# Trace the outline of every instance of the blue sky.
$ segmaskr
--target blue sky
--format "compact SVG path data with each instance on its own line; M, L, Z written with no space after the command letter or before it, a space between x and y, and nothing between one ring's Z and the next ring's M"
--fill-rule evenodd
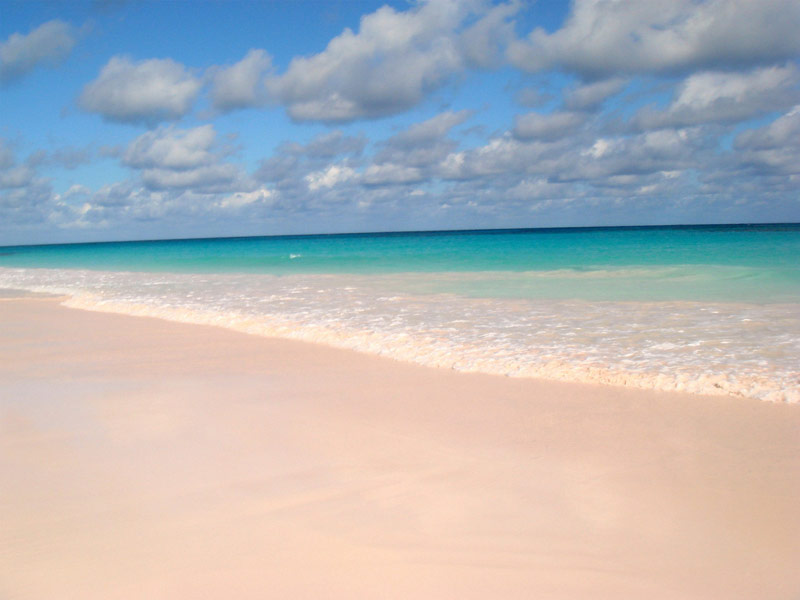
M386 230L800 221L800 4L795 0L684 0L491 2L487 0L199 2L41 2L0 0L0 244Z

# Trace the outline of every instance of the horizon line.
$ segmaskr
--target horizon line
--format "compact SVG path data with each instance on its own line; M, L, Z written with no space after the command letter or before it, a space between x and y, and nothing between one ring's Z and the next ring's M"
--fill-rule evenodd
M553 226L545 227L515 227L459 229L403 230L385 230L353 232L245 235L217 236L204 236L169 238L118 239L81 242L56 242L37 244L22 244L0 245L0 248L15 248L49 246L84 245L171 242L211 240L240 240L269 238L275 239L332 237L358 237L426 234L430 235L445 234L478 233L476 234L538 232L566 232L582 230L645 229L657 229L743 227L800 226L800 222L740 222L736 223L687 223L636 225Z

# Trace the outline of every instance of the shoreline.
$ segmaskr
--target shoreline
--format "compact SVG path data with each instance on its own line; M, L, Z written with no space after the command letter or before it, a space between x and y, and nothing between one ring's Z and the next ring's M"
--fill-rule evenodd
M338 293L323 285L317 292L293 291L277 301L278 306L261 309L259 299L286 292L272 288L258 289L263 282L241 292L243 300L233 304L224 295L197 297L190 274L173 274L158 282L185 287L163 295L127 291L127 295L61 285L38 286L41 297L56 296L69 308L200 325L210 325L260 337L298 340L429 367L518 378L616 386L628 388L738 397L778 403L800 404L799 374L782 333L800 327L791 305L706 304L695 302L639 302L631 304L638 315L631 326L615 324L630 309L626 302L591 303L560 301L551 306L532 306L529 324L521 320L509 327L501 318L497 328L458 317L481 309L480 300L464 298L467 304L454 306L437 295L410 306L394 306L392 296L345 292L353 297L336 299L330 307L316 299ZM288 289L308 290L304 284L295 282ZM360 318L361 306L377 306ZM439 326L419 325L428 317ZM662 319L661 327L652 328L647 324ZM139 281L140 290L148 290L148 283ZM774 348L777 352L765 353L764 348ZM712 321L705 317L721 314ZM107 273L114 276L133 274ZM755 333L750 324L757 323Z
M709 396L466 373L424 367L307 342L251 336L221 328L66 308L56 299L6 298L0 306L0 414L3 431L0 443L0 503L4 508L0 538L12 541L0 554L0 595L13 599L55 597L67 590L84 598L142 598L206 597L457 598L795 598L800 586L794 567L800 555L800 410L795 406L724 396Z

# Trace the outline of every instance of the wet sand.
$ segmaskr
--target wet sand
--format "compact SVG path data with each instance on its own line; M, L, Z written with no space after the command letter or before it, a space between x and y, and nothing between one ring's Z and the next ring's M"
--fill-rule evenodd
M216 328L63 308L53 299L5 298L0 307L0 599L348 598L753 599L797 600L800 587L800 406L746 400L506 378L431 369L304 343L255 337Z

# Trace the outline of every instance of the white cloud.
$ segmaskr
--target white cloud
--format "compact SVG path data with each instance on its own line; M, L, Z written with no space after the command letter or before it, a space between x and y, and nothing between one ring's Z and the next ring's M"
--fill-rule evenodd
M580 153L585 156L590 156L596 159L600 158L607 154L614 146L614 142L603 138L598 138L590 148Z
M736 145L741 148L764 149L774 148L786 145L800 145L800 104L793 107L790 111L766 126L753 130L744 131L736 138Z
M738 67L745 65L767 64L792 58L800 51L800 4L795 0L648 0L575 0L572 11L562 28L550 34L541 28L534 29L527 39L512 43L508 50L509 57L516 66L531 72L554 68L561 68L591 78L627 73L659 72Z
M335 130L328 133L321 134L312 139L309 143L304 146L297 144L290 144L289 149L296 154L303 154L312 158L331 158L342 154L357 155L361 154L367 142L366 138L362 135L358 136L346 136L339 130Z
M528 141L507 134L497 137L480 147L450 154L439 165L436 173L444 179L469 183L470 188L492 190L501 194L524 181L546 181L553 184L567 183L583 190L608 187L624 187L628 191L651 184L650 178L665 179L664 172L682 172L711 160L704 152L710 151L708 142L697 129L653 131L630 136L619 135L598 138L585 131L553 140L534 138Z
M462 110L457 112L447 111L421 122L411 125L407 130L397 134L387 141L392 146L412 147L417 145L436 141L448 134L453 128L462 123L472 116L472 111Z
M416 123L379 144L380 150L374 158L374 163L406 167L416 169L407 173L417 173L417 169L428 171L457 147L457 143L447 137L451 130L471 117L473 112L465 110L456 112L446 111L422 122Z
M238 209L250 205L259 203L262 204L270 204L274 199L274 192L267 188L261 188L247 192L238 192L225 197L215 205L221 209Z
M141 180L148 190L186 189L200 194L213 193L231 193L250 190L255 186L238 165L223 162L224 154L219 151L214 152L216 134L213 125L209 124L184 130L169 126L146 132L133 140L121 155L122 164L140 171Z
M663 111L644 109L635 116L634 123L644 129L671 127L681 127L706 123L739 121L760 114L784 109L796 102L800 94L797 87L800 82L800 71L793 64L780 67L776 66L757 69L745 73L713 72L702 72L691 75L680 85L677 96L667 109Z
M564 103L566 107L571 110L590 110L596 108L608 98L616 94L622 90L626 84L626 80L622 78L613 78L605 80L599 81L583 85L567 90L564 95Z
M216 158L210 151L215 139L214 126L210 124L187 130L181 130L170 127L146 132L132 141L121 158L126 165L136 168L189 169L215 162Z
M211 97L214 108L225 111L242 108L262 106L267 99L263 85L263 76L271 66L271 57L262 49L251 49L241 61L228 67L221 67L213 70L210 76L211 84Z
M481 63L481 58L502 35L494 36L491 32L494 27L503 28L505 9L496 6L488 21L481 21L465 34L480 42L480 47L462 43L460 32L466 18L486 9L483 2L463 0L426 0L404 12L385 6L361 19L359 31L355 33L348 29L330 42L324 51L313 56L294 58L285 74L268 78L267 87L272 96L286 106L291 117L297 121L312 120L341 122L364 118L376 118L404 111L419 103L426 94L436 89L469 65ZM490 62L492 57L486 56L484 62Z
M755 95L771 95L798 83L798 69L792 65L784 67L774 67L758 69L749 73L719 73L711 72L695 74L688 78L682 86L675 104L676 108L685 107L694 110L711 108L721 101L729 100L740 103Z
M4 139L0 138L0 190L7 189L23 189L30 185L34 180L36 173L33 167L28 164L17 164L17 160L13 149L8 145Z
M707 148L707 142L697 130L687 129L664 129L627 136L596 139L590 146L584 145L572 148L563 154L557 162L557 166L550 165L545 172L554 180L582 182L598 185L624 186L630 188L641 187L642 177L654 176L672 178L661 173L694 168L703 158L702 152Z
M325 188L331 188L339 184L352 179L357 175L353 168L341 165L330 165L325 169L308 174L304 178L310 191L316 191Z
M533 178L527 178L522 180L508 190L508 195L513 198L517 198L526 200L553 199L561 200L568 196L572 191L567 184L553 183L542 177L535 177Z
M295 142L285 142L280 144L275 154L262 161L254 175L258 180L271 182L271 187L282 192L282 201L307 193L310 185L317 191L334 187L340 176L344 182L349 175L355 175L355 167L359 166L361 156L368 141L364 135L348 136L337 130L315 136L306 145ZM332 186L325 185L332 182Z
M438 175L446 179L460 180L481 178L512 173L524 173L527 166L538 161L541 153L545 146L538 142L525 144L508 135L504 135L490 140L487 144L471 150L452 153L445 157L438 166L437 171Z
M83 197L91 193L91 190L85 186L80 184L72 184L68 189L63 195L64 198L69 198L79 196Z
M520 139L526 139L557 140L573 132L585 122L587 118L585 114L576 112L556 112L547 114L531 113L519 116L515 119L514 136Z
M525 87L516 92L514 99L519 104L526 107L533 108L542 106L553 100L553 96L538 89L529 87Z
M9 146L0 137L0 231L1 239L19 237L21 231L30 226L36 227L45 222L54 205L54 195L49 180L38 175L35 162L28 160L23 164L18 164L13 148ZM27 243L23 237L19 243Z
M89 163L92 159L93 150L89 147L82 147L67 146L54 149L45 160L50 163L69 169L75 169L80 166Z
M459 152L454 152L447 155L438 166L437 173L445 179L450 179L454 180L467 177L467 169L466 165L468 156L466 152L463 151Z
M115 56L103 67L98 78L86 86L79 98L79 103L86 111L99 113L107 119L120 122L154 124L161 121L178 119L189 112L201 88L201 80L195 77L182 65L170 59L153 59L136 62L125 56Z
M4 42L0 43L0 82L5 82L20 78L42 63L56 63L68 56L76 42L76 33L74 28L69 24L59 20L52 20L41 25L26 35L14 33Z
M735 148L740 152L739 159L742 163L755 169L761 173L771 173L800 174L800 104L771 123L758 129L745 131L738 135L734 144Z
M124 207L133 204L132 199L137 196L140 196L143 191L141 188L134 187L131 183L123 181L102 186L91 198L91 204L104 207Z
M514 24L511 18L521 9L521 2L516 0L495 6L482 17L460 35L460 43L464 57L473 65L484 68L496 66L501 62L502 56L501 50L514 38Z
M18 165L0 171L0 189L21 188L30 184L34 177L35 173L33 169L26 165Z
M417 183L425 179L420 169L396 164L386 163L388 164L372 165L365 171L363 179L364 183L371 185L378 185L401 184Z
M233 164L214 164L186 170L174 170L154 168L142 171L142 180L149 189L156 190L175 188L190 188L200 192L209 192L228 191L240 175L240 169Z

